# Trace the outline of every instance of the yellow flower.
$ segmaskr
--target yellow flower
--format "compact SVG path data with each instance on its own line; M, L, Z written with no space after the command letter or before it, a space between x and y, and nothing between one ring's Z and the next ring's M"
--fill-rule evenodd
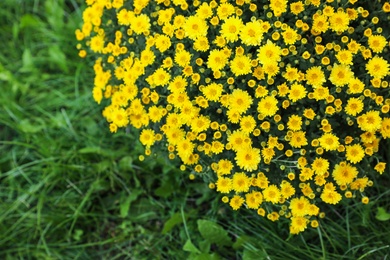
M230 174L232 169L233 169L234 165L233 164L230 160L224 159L220 159L217 164L217 168L216 173L219 175L226 175Z
M335 13L329 18L330 26L331 29L336 32L343 32L347 30L348 30L350 20L348 14L346 13L342 10L338 10L337 13Z
M123 108L117 108L112 111L111 117L112 123L119 127L124 127L128 125L129 121L128 116L126 112Z
M389 74L389 65L388 61L379 56L375 56L368 61L365 67L369 75L373 76L372 77L381 79L387 75Z
M259 47L258 54L258 61L262 64L270 63L274 63L280 61L281 52L281 48L270 40L269 41L268 39L266 44Z
M323 158L316 158L313 162L311 166L312 166L313 171L318 175L324 175L328 170L330 165L328 160Z
M153 145L155 141L155 134L154 130L150 129L143 129L140 135L140 141L144 146L149 147Z
M349 90L351 94L358 94L363 92L365 85L360 79L356 78L351 78L348 84L348 90Z
M288 129L295 131L301 130L302 124L302 118L300 116L296 115L291 115L288 120L287 125Z
M263 190L263 197L265 201L270 202L274 204L276 204L278 203L281 196L280 190L278 189L276 185L269 185L268 187Z
M242 117L240 121L240 125L241 131L247 134L248 134L252 133L256 126L256 122L252 115L248 115L243 117Z
M295 194L295 189L290 182L286 181L282 181L281 185L280 186L280 191L283 198L288 199Z
M306 89L303 85L296 83L295 83L291 86L290 91L288 97L291 101L295 102L306 97L306 93L307 93Z
M248 92L240 89L234 89L232 93L229 96L229 105L228 105L230 109L238 112L239 113L243 113L247 111L253 102L253 100L251 96L250 96Z
M364 131L371 132L375 132L375 131L380 129L381 127L382 121L382 117L381 119L379 111L371 110L360 116L357 119L358 124L359 128L363 130Z
M350 145L346 146L346 159L352 163L354 163L354 164L359 162L363 159L365 155L364 150L360 144L353 144L355 145Z
M194 42L193 47L194 45L194 50L204 52L208 50L210 46L209 43L208 38L205 36L198 36Z
M251 46L256 46L260 45L263 35L261 24L260 22L256 20L256 21L249 22L245 24L242 28L240 32L240 38L242 42L246 45Z
M223 86L222 84L218 84L214 82L202 88L201 90L206 99L210 101L218 101L220 98L223 90Z
M211 50L209 54L207 63L207 67L214 71L218 71L224 68L227 63L228 59L228 58L223 51L224 50Z
M285 31L281 33L283 37L284 42L288 45L295 44L295 43L298 39L298 34L295 30L290 27L288 27L284 30Z
M327 151L332 151L337 150L337 149L339 146L339 138L335 135L331 133L325 133L319 138L320 144L321 148L322 147Z
M308 144L306 136L306 133L303 131L295 131L297 132L293 132L291 138L289 142L292 147L296 148L300 148L307 145Z
M347 185L351 183L357 177L358 173L358 172L357 168L353 166L346 162L340 162L342 163L336 165L332 173L332 176L335 181L339 186L342 185Z
M151 26L150 22L150 18L145 14L141 14L139 15L134 17L131 21L130 27L136 34L140 34L148 32Z
M254 148L248 146L248 147L241 148L237 150L235 159L236 161L237 166L246 171L250 172L254 171L258 169L258 166L261 160L260 151L260 149Z
M169 48L171 45L171 41L169 37L165 35L159 35L156 37L155 44L156 48L162 53L169 49Z
M248 192L251 185L251 180L245 173L241 172L239 173L235 173L232 178L232 188L235 192L239 193L240 192Z
M287 11L287 0L270 0L270 6L271 10L275 13L273 14L278 17L279 16L283 13Z
M222 177L218 177L218 179L216 183L217 191L221 192L222 193L229 193L232 189L232 180L229 178Z
M314 67L310 67L307 71L306 69L306 77L307 83L313 86L313 87L317 87L322 86L322 84L326 82L325 75L321 68L322 67L316 66L312 66Z
M185 22L183 26L183 28L185 32L186 37L193 40L201 36L207 36L208 26L205 20L200 17L195 15L196 16L191 16L187 17Z
M379 164L378 162L374 168L378 173L383 174L383 171L384 173L386 167L386 163L384 162L379 162Z
M184 68L185 67L190 64L192 54L189 52L185 50L180 50L175 53L174 61L179 65L179 66Z
M239 130L236 130L229 135L228 136L228 145L230 145L232 150L235 151L239 151L237 150L251 145L251 140L248 135L248 134L244 132Z
M223 3L219 5L217 9L217 14L219 18L219 19L223 20L230 16L231 15L235 13L235 9L233 5L229 3Z
M307 225L309 222L310 221L306 218L302 216L295 216L291 217L290 233L293 234L297 234L304 231L307 227Z
M361 112L362 112L364 107L364 103L358 98L353 98L353 97L348 99L347 104L344 109L345 109L346 114L350 115L355 116Z
M321 194L321 198L325 203L332 204L336 204L340 201L342 197L341 196L338 192L334 191L328 190L325 189Z
M385 139L390 138L390 118L386 118L388 117L384 118L383 118L381 127L380 132L383 138Z
M334 66L333 66L330 74L329 79L335 86L343 86L349 83L350 81L353 77L353 73L348 65L342 65L344 64L338 65L340 64L334 64Z
M221 36L225 38L227 42L234 42L238 40L240 38L238 37L241 30L244 25L241 19L237 17L229 17L228 19L227 17L221 27L220 34L221 32Z
M278 104L278 100L273 96L268 96L266 97L261 99L258 105L257 111L261 114L265 116L269 116L270 117L275 115L279 109Z
M304 3L303 5L302 1L296 1L298 2L294 2L290 4L290 8L291 12L295 15L297 15L303 11L304 11Z
M230 62L230 68L232 72L235 76L239 76L248 74L252 72L251 69L251 60L248 56L244 55L236 55L234 59Z
M337 60L342 64L349 65L353 65L353 56L351 51L347 50L340 50L336 55Z
M309 206L310 204L309 200L306 197L302 196L299 198L294 198L290 201L290 205L289 207L293 216L303 216L307 215Z
M253 209L258 209L260 205L261 205L263 201L263 197L261 193L262 192L255 191L250 192L252 193L247 193L245 196L245 201L248 208Z
M372 51L376 53L381 53L386 45L387 43L387 41L385 37L381 35L372 35L368 37L368 44Z
M234 195L232 199L231 199L229 204L232 208L233 210L237 210L241 207L245 200L241 196L237 195Z

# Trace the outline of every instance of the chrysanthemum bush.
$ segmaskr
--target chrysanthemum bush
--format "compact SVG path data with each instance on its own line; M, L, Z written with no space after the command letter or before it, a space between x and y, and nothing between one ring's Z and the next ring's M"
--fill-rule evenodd
M145 146L145 154L165 154L171 159L179 159L182 163L181 169L190 172L190 178L206 175L210 187L223 194L222 201L235 210L245 207L273 221L283 218L290 220L290 233L295 234L303 231L309 226L316 228L319 224L318 219L325 215L321 207L326 204L337 204L345 198L369 203L364 189L374 184L369 175L384 173L386 166L378 152L381 140L390 138L389 47L390 1L324 0L293 1L279 0L261 1L239 0L234 1L136 0L86 0L87 6L83 14L83 26L76 32L81 58L90 55L95 59L93 96L97 103L106 105L103 112L112 133L128 126L139 129L140 142Z

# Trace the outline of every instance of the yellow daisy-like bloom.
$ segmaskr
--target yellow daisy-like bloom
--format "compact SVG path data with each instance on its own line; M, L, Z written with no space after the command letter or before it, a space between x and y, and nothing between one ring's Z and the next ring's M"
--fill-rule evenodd
M240 121L240 127L242 131L243 132L247 134L252 133L256 126L256 120L251 115L247 115L247 116L242 117Z
M376 53L380 53L382 52L384 48L387 44L388 43L385 37L381 35L372 35L368 37L368 44L372 51Z
M246 174L241 172L242 173L236 173L233 175L232 182L232 188L235 192L239 193L240 192L248 192L251 185L251 180Z
M356 164L357 163L361 161L364 157L365 155L363 147L359 144L353 144L355 145L350 145L346 146L346 159L352 163Z
M290 205L289 207L293 216L303 216L307 215L309 206L310 204L309 200L306 197L302 196L299 198L294 198L290 201Z
M261 205L263 201L263 197L261 193L262 192L255 191L250 192L252 193L247 193L245 196L245 201L248 208L253 209L258 209L260 205Z
M251 67L251 59L246 55L237 55L230 63L230 68L233 73L235 76L239 76L248 74L252 72Z
M151 26L150 22L150 18L145 14L140 14L140 15L133 17L133 19L131 21L130 28L137 34L141 34L149 31L149 30Z
M320 142L320 146L326 150L327 151L332 151L337 150L340 144L339 142L339 138L335 135L331 133L325 133L318 139Z
M379 162L379 164L378 162L374 168L378 173L383 174L385 170L386 166L386 163L384 162Z
M257 111L261 114L265 116L269 116L270 117L275 115L279 109L278 104L278 100L273 96L266 96L268 97L263 98L259 101Z
M229 204L232 208L234 210L238 210L242 205L245 201L242 197L238 195L234 195L232 199L230 200Z
M290 82L293 82L299 79L299 73L298 69L290 66L287 66L287 67L284 73L282 74L285 79Z
M281 195L282 195L284 199L288 199L295 194L295 189L290 182L286 181L282 181L281 186L280 184L280 189Z
M336 32L340 32L340 33L345 31L348 30L350 20L348 14L341 10L340 10L335 13L329 18L330 26L331 29Z
M219 175L226 175L230 174L234 166L232 162L229 160L225 159L221 159L217 164L217 168L216 173Z
M236 153L236 157L235 158L237 166L246 171L250 172L254 171L258 169L258 166L261 160L260 151L260 149L254 148L248 146L248 147L243 148L239 149Z
M321 68L322 67L316 66L312 66L314 67L310 67L306 72L306 77L307 83L313 86L313 87L317 87L322 86L322 84L326 82L325 74L324 73Z
M234 89L232 93L229 96L229 102L228 107L232 110L236 111L239 113L243 113L247 111L253 102L253 100L251 96L250 96L248 92L240 89Z
M258 54L258 61L262 64L270 63L274 63L280 61L281 52L281 48L270 40L269 41L268 39L266 44L259 47Z
M112 111L111 116L112 123L119 127L124 127L128 125L129 121L128 115L125 110L126 109L121 108L117 108Z
M303 11L304 11L304 5L302 1L296 1L298 2L294 2L290 4L290 8L291 12L295 15L297 15Z
M159 35L156 37L155 44L156 48L162 53L169 49L169 48L171 45L171 41L169 37L165 35Z
M209 128L211 122L209 118L203 115L199 115L198 117L194 118L191 122L191 130L196 133L199 133L205 131Z
M235 9L233 5L229 3L223 3L219 5L217 9L217 14L219 18L219 19L224 20L231 15L235 13Z
M349 90L351 94L358 94L363 92L365 85L360 79L356 78L351 78L348 84L348 90Z
M289 27L285 29L284 32L281 33L285 44L290 45L295 43L298 39L298 34L295 30L290 27Z
M334 85L340 87L345 85L348 84L353 77L353 73L348 65L342 65L344 64L338 65L340 64L334 64L330 74L329 79Z
M206 99L210 101L218 101L220 98L223 91L223 86L222 84L218 84L214 82L210 84L201 89L202 92Z
M289 143L294 148L300 148L307 145L308 144L306 136L306 133L303 131L295 131L297 132L293 132Z
M263 190L263 197L265 201L270 202L274 204L276 204L278 203L281 196L281 192L280 191L276 185L269 185L268 187Z
M187 37L193 40L201 36L207 36L208 26L205 20L200 17L195 15L195 16L188 16L183 26L183 28Z
M251 46L256 46L260 45L263 35L261 24L259 21L253 21L245 24L242 28L240 32L240 38L242 42L246 45Z
M232 150L235 151L239 151L237 150L251 145L251 140L248 136L248 134L242 131L236 130L228 136L228 145L230 145Z
M345 109L345 111L348 115L355 116L359 114L359 113L363 111L364 107L364 103L358 98L353 98L353 97L348 99L347 104L344 109Z
M386 118L388 117L384 118L383 118L381 127L380 132L383 138L385 139L390 138L390 118Z
M326 190L326 188L321 194L321 196L320 196L323 202L324 201L326 203L335 205L336 204L342 199L342 197L338 192L330 190Z
M358 125L361 130L369 132L374 132L380 129L381 127L382 121L382 117L381 119L379 111L371 110L360 116L357 119Z
M312 27L312 29L316 32L320 33L324 33L328 30L329 26L328 17L324 15L316 15L313 20Z
M179 66L184 68L186 66L190 64L191 58L192 57L191 53L185 50L180 50L175 53L175 56L174 60Z
M307 227L307 225L309 222L310 221L306 218L302 216L295 216L291 217L290 233L293 234L297 234L304 231Z
M287 125L288 129L295 131L301 130L302 124L302 117L301 117L297 115L291 115L288 120Z
M347 50L340 50L336 55L337 60L342 64L349 65L353 65L353 56L351 51Z
M228 58L223 51L224 50L211 50L209 54L207 63L207 67L214 71L219 71L224 68L227 63L228 59Z
M200 36L198 37L197 37L193 44L194 50L204 52L206 52L210 47L208 39L206 36Z
M230 178L220 177L219 177L216 183L217 191L221 192L222 193L229 193L232 189L233 185L232 184L232 180Z
M357 168L353 166L346 162L340 162L342 163L336 165L332 173L332 176L337 184L338 185L347 185L353 182L356 177L357 177L358 173L358 172Z
M314 99L319 100L324 100L328 98L330 94L329 89L328 87L324 87L320 86L315 88L314 87L313 95Z
M388 61L378 56L376 56L372 58L366 63L366 69L369 75L373 76L372 77L381 79L385 77L385 76L389 74L389 65Z
M140 141L144 146L149 147L153 145L156 139L155 138L155 134L154 130L150 129L143 129L140 135Z
M278 17L279 16L283 13L287 11L287 5L288 1L286 0L270 0L270 6L271 10L275 13L273 14Z
M307 92L305 87L303 85L296 83L295 83L291 86L290 91L288 97L291 101L295 102L306 97Z
M222 24L220 32L222 37L224 37L225 38L227 42L234 42L238 40L239 38L239 34L244 25L241 19L237 17L230 17L226 19L225 20L223 24Z
M313 162L311 166L312 166L313 171L318 175L324 175L328 170L330 165L328 160L323 158L316 158Z

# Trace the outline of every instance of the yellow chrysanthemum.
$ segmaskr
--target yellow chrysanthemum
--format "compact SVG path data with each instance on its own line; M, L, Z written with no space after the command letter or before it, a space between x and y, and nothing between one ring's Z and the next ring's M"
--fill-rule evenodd
M262 115L270 117L275 115L279 109L278 104L278 100L273 96L266 96L259 101L257 111Z
M333 64L335 65L333 66L330 74L329 79L335 86L343 86L349 83L350 81L353 77L353 72L352 72L350 67L346 65L340 64L342 65L337 64Z
M258 61L262 64L270 63L274 63L280 61L281 49L278 45L269 40L268 39L266 44L259 47L258 54Z
M364 157L365 155L363 147L359 144L356 144L352 145L347 145L346 148L346 159L352 163L356 164L357 163L361 161Z
M338 32L340 33L345 31L348 30L350 20L348 14L346 13L342 10L338 10L336 14L335 12L329 19L330 25L330 27L333 31Z
M372 35L368 37L368 44L371 49L374 53L380 53L382 52L384 48L387 44L388 43L385 37L381 35Z
M216 183L217 191L218 191L222 193L228 193L233 189L232 180L233 179L222 177L218 177L218 179Z
M382 119L380 116L380 115L379 111L371 110L360 116L357 119L358 125L361 130L369 132L374 132L380 129L381 127Z
M236 76L246 75L252 72L251 67L251 59L246 55L237 55L230 63L230 68L233 74Z
M322 84L326 82L325 74L324 73L321 68L322 67L316 66L312 66L314 67L310 67L306 72L306 77L307 83L313 86L313 87L317 87L322 86Z
M183 28L187 37L193 40L201 36L207 36L208 26L205 20L200 17L196 15L192 16L187 17L185 22L183 26Z
M373 76L372 77L381 79L387 75L389 74L389 65L388 61L381 57L377 56L376 56L372 58L367 62L365 67L369 75Z
M281 195L280 191L276 185L269 185L268 187L263 190L263 197L265 201L270 202L274 204L276 204L278 203L281 196Z
M253 21L245 24L241 29L240 34L240 38L243 44L250 46L256 46L260 45L263 35L261 24L259 21Z
M326 150L327 151L332 151L337 150L340 144L339 142L339 138L335 135L332 133L325 133L319 138L320 144L320 146Z
M239 34L244 25L240 17L230 17L226 19L225 20L223 24L222 24L220 32L222 37L224 37L225 38L227 42L234 42L238 40L239 38Z
M339 186L342 185L347 185L351 183L357 177L358 173L358 172L357 168L353 166L346 162L341 162L335 166L333 172L332 171L332 176L335 181Z
M246 148L241 148L236 152L236 156L235 158L237 166L246 171L251 172L257 170L261 159L260 153L260 149L249 147L244 147Z
M248 192L251 185L251 181L250 179L245 173L241 172L239 173L235 173L232 178L232 188L235 192L239 193L240 192Z
M355 116L359 114L359 113L363 111L364 107L364 103L358 98L353 98L353 97L348 99L347 104L344 109L345 109L345 111L348 115Z

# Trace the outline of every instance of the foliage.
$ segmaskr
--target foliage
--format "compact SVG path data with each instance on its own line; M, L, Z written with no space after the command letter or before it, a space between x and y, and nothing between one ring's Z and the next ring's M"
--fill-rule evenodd
M90 94L90 88L93 84L92 63L88 58L81 63L74 50L76 43L73 32L81 23L81 15L84 8L82 1L37 0L31 1L8 0L0 2L0 30L2 34L0 45L0 212L0 259L185 259L189 258L252 259L387 259L390 254L388 239L389 179L387 172L372 181L376 184L366 192L371 201L366 205L354 204L351 200L326 209L327 215L321 220L319 228L292 237L282 223L268 221L246 209L232 211L229 205L220 203L221 196L204 185L202 179L188 180L188 172L182 172L177 164L153 153L142 161L138 158L144 149L137 139L137 133L134 129L113 134L109 133ZM380 150L387 157L388 144L383 142Z

